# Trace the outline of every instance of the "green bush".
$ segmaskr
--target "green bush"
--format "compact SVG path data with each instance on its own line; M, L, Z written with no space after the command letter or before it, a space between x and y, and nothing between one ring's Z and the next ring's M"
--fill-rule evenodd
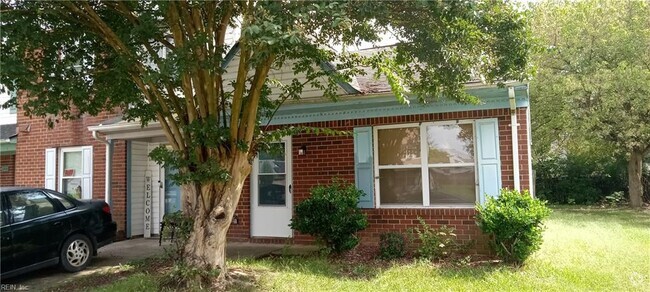
M534 252L540 248L542 242L543 220L549 216L551 212L544 201L532 198L528 191L524 191L523 194L513 190L502 189L499 198L490 197L484 205L477 205L477 223L483 232L492 236L492 240L491 245L497 255L505 261L517 264L521 264Z
M356 247L359 241L355 233L367 227L367 218L357 206L359 199L364 193L353 185L349 184L335 178L330 184L325 186L321 185L315 187L311 189L311 196L307 199L297 204L295 208L295 214L290 224L291 228L305 234L312 235L327 248L327 252L339 253Z
M404 236L400 233L394 232L389 232L387 233L383 233L380 235L379 250L379 257L383 259L394 259L403 257L406 253L406 244Z
M409 231L411 242L417 242L416 252L419 257L432 260L441 259L448 257L462 248L457 242L454 228L446 226L443 226L437 229L433 228L425 222L422 218L418 218L420 223L420 227L411 229Z
M173 212L175 213L166 214L163 218L164 227L161 236L164 238L171 238L171 245L166 249L166 253L174 262L181 262L184 258L184 248L187 241L188 240L193 227L193 218L186 216L180 211Z
M627 191L627 166L625 158L611 157L597 157L590 155L567 154L560 156L552 156L537 160L534 164L535 174L535 184L536 196L553 204L593 204L601 202L606 197L621 191Z

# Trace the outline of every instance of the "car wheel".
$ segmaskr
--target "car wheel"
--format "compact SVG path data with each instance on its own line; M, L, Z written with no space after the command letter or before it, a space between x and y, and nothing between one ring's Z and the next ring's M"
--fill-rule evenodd
M90 240L87 236L80 234L75 234L68 238L63 245L60 254L60 261L63 269L68 272L76 272L84 269L90 262L92 254L92 244Z

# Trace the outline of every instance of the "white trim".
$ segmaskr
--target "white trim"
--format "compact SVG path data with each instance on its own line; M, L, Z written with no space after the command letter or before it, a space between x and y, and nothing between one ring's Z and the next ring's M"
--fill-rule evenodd
M451 120L415 123L383 125L373 127L373 145L374 167L374 180L376 208L473 208L474 204L479 201L478 168L477 155L476 120L470 119L464 119L460 120ZM474 151L474 163L438 163L428 164L428 148L427 135L426 131L428 126L457 125L462 124L472 124ZM442 168L445 167L474 167L475 181L475 203L450 204L438 204L430 202L429 177L429 168ZM413 128L413 127L419 127L420 133L420 159L421 163L418 165L379 165L378 140L378 131L386 129ZM379 176L379 171L383 169L416 169L421 168L422 196L422 205L417 205L407 204L403 205L397 204L390 204L382 205L381 200Z
M249 232L251 237L258 237L261 235L255 235L254 232L255 208L260 208L281 210L288 213L290 219L293 215L293 196L292 159L293 154L292 149L292 140L291 136L284 136L281 140L285 145L285 169L284 173L286 182L286 191L285 205L281 206L259 206L258 199L258 192L259 158L255 157L250 177L250 225ZM294 233L293 229L289 229L289 235L285 238L294 238ZM283 236L271 236L273 237L284 238Z
M84 178L89 177L90 181L89 188L87 192L88 195L84 196L85 192L83 188L79 198L84 199L92 199L93 171L93 146L77 146L75 147L64 147L60 148L57 154L59 163L58 174L58 185L57 190L62 193L64 193L63 186L63 179L70 179L79 178L82 186ZM81 152L81 164L82 172L80 175L76 174L73 176L68 176L64 177L64 154L67 152ZM83 175L83 168L85 163L88 163L90 167L90 175ZM90 161L86 162L84 160L84 152L85 148L90 150Z
M435 168L454 167L465 167L474 166L477 164L475 163L450 163L446 164L442 163L436 163L434 164L428 164L428 167L431 168Z
M379 208L381 207L379 179L379 169L378 162L379 158L378 151L378 131L382 126L376 126L372 128L373 134L373 156L374 182L373 186L375 191L375 200L376 202L375 207Z
M532 155L532 142L531 131L532 133L531 126L531 121L530 106L526 108L527 122L527 144L528 160L529 182L529 189L530 195L534 197L535 195L535 187L533 178Z
M156 130L142 129L132 132L120 132L116 133L106 134L106 139L115 140L123 140L134 139L145 138L164 137L164 131L159 129Z
M55 190L57 189L56 185L57 169L56 165L57 163L57 152L58 154L57 148L46 148L45 151L45 182L44 187L50 189Z
M427 206L407 204L402 205L398 204L385 204L376 208L383 209L421 209L425 208L430 209L446 209L453 208L458 209L475 208L475 204L469 204L439 204Z
M509 98L511 101L510 115L511 119L511 135L512 145L513 167L513 171L514 189L518 191L522 190L521 189L520 184L520 173L518 141L518 125L517 118L516 97L514 87L508 87Z
M423 192L422 205L425 206L431 206L430 197L430 191L429 186L430 188L429 177L429 166L425 167L424 165L428 165L428 142L425 148L423 141L426 141L427 133L426 133L428 125L424 124L420 126L420 134L421 162L420 169L421 167L422 194Z
M422 163L418 164L414 164L400 165L382 165L376 166L380 169L415 169L420 168L422 167Z
M87 128L90 131L97 131L104 134L111 132L125 131L134 130L141 130L146 129L148 130L162 127L158 121L153 121L149 123L146 127L142 127L142 126L138 121L130 122L121 121L114 124L91 126Z

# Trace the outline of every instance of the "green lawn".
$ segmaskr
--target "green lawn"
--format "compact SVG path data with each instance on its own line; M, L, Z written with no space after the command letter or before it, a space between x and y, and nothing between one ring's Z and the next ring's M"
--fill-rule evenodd
M230 261L230 267L254 275L247 278L251 285L230 287L229 290L250 289L269 291L430 291L435 289L465 291L530 291L534 290L555 291L650 291L650 211L569 207L553 207L554 211L546 225L543 248L532 256L524 267L518 268L501 265L490 265L478 267L437 267L429 263L415 261L406 263L388 265L384 268L367 265L352 267L333 264L322 258L299 258L293 257L258 260ZM129 278L115 282L110 286L103 287L98 291L148 290L142 288L149 287L155 292L155 279L137 273Z

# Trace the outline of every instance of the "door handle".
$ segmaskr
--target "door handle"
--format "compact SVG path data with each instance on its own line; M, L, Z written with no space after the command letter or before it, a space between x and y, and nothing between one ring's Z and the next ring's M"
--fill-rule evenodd
M292 192L292 184L290 184L288 188L289 190L290 195Z
M61 221L57 221L52 224L54 226L58 226L62 224Z

